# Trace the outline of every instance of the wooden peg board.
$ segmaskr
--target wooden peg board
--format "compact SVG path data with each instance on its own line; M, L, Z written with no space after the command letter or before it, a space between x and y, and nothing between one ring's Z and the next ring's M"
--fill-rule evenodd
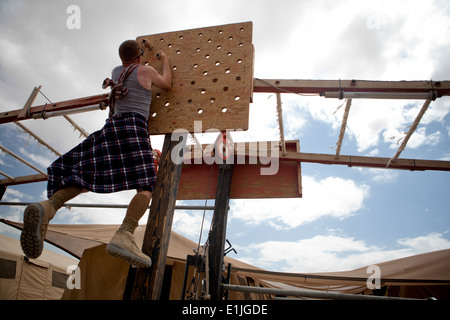
M251 101L253 90L253 67L254 53L252 41L252 22L240 23L143 36L137 38L144 49L142 63L152 66L162 74L162 63L154 56L161 51L167 54L172 70L173 87L169 92L153 86L152 93L152 101L149 120L149 134L162 134L171 133L176 129L184 129L194 133L194 121L202 121L202 133L211 128L223 131L227 129L248 129L249 106ZM152 49L144 46L143 38L151 45Z

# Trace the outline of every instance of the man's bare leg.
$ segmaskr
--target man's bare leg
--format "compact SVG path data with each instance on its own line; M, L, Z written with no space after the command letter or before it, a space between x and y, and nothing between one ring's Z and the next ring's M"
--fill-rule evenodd
M151 200L152 192L140 190L132 199L128 207L127 212L122 224L107 246L106 252L113 256L124 259L131 264L138 267L151 267L151 259L143 253L137 246L134 240L134 232L138 225L139 221L145 213Z
M20 239L23 252L28 258L36 258L41 255L44 245L44 241L49 222L54 217L56 213L64 204L66 202L83 192L87 192L87 190L77 186L70 186L59 190L51 196L48 200L28 205L24 212L23 227Z

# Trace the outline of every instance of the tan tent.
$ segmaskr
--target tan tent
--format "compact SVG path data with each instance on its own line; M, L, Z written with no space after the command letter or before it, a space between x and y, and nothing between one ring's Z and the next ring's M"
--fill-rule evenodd
M229 257L225 257L225 264L232 263L231 284L268 287L284 289L291 288L314 290L341 293L366 294L378 294L399 297L450 299L450 249L418 255L377 264L381 271L381 289L374 292L367 289L367 267L345 272L315 273L302 274L296 273L282 273L263 270ZM104 252L105 246L119 226L113 225L50 225L46 240L81 258L79 265L81 272L81 289L66 290L63 299L122 299L129 270L128 264L119 259L111 257ZM186 255L193 255L193 250L197 248L197 244L172 231L169 246L162 298L179 300L181 296L184 277ZM229 299L272 299L273 296L230 291ZM136 242L141 245L146 226L140 226L136 231ZM2 222L20 228L21 224L2 220ZM187 278L190 282L193 272L191 268Z
M121 259L115 258L105 253L105 247L119 226L115 225L86 225L78 224L64 225L50 224L46 236L46 241L70 253L81 260L78 265L81 275L81 289L66 289L62 299L122 299L124 292L129 270L129 265ZM166 263L166 273L172 276L164 282L166 294L165 298L176 300L181 298L185 267L185 260L188 255L192 255L197 247L196 243L172 231L168 251L168 257ZM263 270L225 256L225 264L231 263L233 267L237 267L247 270ZM137 245L141 246L143 239L146 225L138 227L135 233ZM23 224L0 219L4 223L19 229ZM237 292L231 294L229 298L238 299L244 299L244 294ZM193 268L189 268L188 281L193 277ZM260 295L252 294L251 298L260 298Z
M430 298L435 298L439 300L450 300L450 249L446 249L375 264L381 272L380 290L368 290L367 283L368 278L371 274L367 267L359 268L351 271L301 274L297 273L281 273L264 271L238 270L236 274L257 279L263 286L285 289L302 289L341 293L380 295L393 297L425 299Z
M69 266L78 264L78 260L48 250L44 250L41 256L37 259L29 259L24 257L22 251L19 241L12 238L0 234L0 300L48 300L61 299L66 286L68 276L66 273Z

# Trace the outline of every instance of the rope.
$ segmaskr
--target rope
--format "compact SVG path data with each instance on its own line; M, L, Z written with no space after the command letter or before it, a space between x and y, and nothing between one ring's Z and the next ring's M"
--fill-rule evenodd
M346 129L347 125L347 122L350 110L352 99L347 99L346 105L344 113L340 131L339 138L336 144L337 145L336 154L335 158L338 159L339 157L340 152Z
M276 108L278 120L280 137L281 148L282 150L282 155L286 155L286 147L284 133L284 129L282 113L282 106L281 95L280 93L276 93L277 101L277 108Z
M204 251L205 253L205 280L206 284L205 293L202 298L205 300L210 300L211 297L209 293L209 281L210 283L209 274L209 245L207 245Z

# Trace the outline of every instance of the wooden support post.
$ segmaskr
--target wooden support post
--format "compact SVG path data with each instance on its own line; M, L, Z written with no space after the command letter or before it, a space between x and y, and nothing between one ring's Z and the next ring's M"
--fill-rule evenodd
M41 87L41 86L34 88L27 101L22 109L18 115L17 118L22 119L20 118L24 118L27 116L28 112L35 100L40 91Z
M0 185L0 200L1 200L5 192L6 192L7 186L4 186Z
M181 141L172 141L172 134L166 134L160 162L157 180L150 209L146 230L144 235L142 251L151 257L152 261L152 268L141 268L137 270L131 300L157 300L160 298L162 287L167 254L172 224L179 182L181 174L182 165L181 161L177 164L173 162L172 155L175 147L180 148L181 154L187 139L187 134L180 135ZM182 158L182 155L176 154Z
M208 259L209 263L209 293L211 297L211 300L222 300L222 271L226 233L227 219L230 195L230 188L234 165L224 164L219 166L219 174L216 192L215 207L212 223L212 227L209 238L209 255Z

